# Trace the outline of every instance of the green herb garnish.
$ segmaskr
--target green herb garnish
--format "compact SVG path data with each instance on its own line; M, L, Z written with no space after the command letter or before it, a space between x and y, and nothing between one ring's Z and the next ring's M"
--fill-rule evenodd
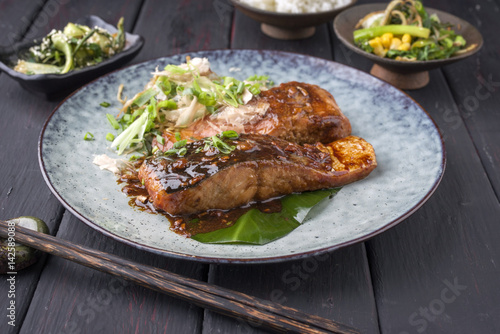
M107 133L106 138L107 141L111 141L112 142L115 138L115 136L111 133Z
M89 141L95 140L94 139L94 135L92 133L88 132L86 134L85 132L84 139L84 140Z
M236 146L227 144L224 140L227 139L237 139L239 136L237 132L232 130L228 130L221 133L204 139L204 146L197 149L195 153L205 152L213 148L217 149L220 153L225 154L229 154L236 149Z
M113 115L112 115L108 113L107 112L106 116L108 120L108 121L115 130L116 130L120 129L120 125Z

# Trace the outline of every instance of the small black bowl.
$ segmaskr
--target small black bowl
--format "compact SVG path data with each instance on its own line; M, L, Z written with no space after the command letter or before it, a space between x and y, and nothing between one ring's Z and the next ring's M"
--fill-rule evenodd
M32 92L48 97L63 95L72 91L86 83L104 74L122 66L134 58L141 49L144 43L143 37L137 35L126 33L126 44L123 50L110 58L96 65L74 70L64 74L43 74L29 75L18 72L13 69L19 59L28 52L28 49L34 45L39 44L41 40L21 42L6 48L4 47L0 48L0 69L15 80L19 82L21 86ZM117 31L116 27L104 21L100 18L96 16L90 15L77 20L76 23L92 27L97 26L105 29L113 34Z
M375 64L372 68L370 73L388 82L401 89L416 89L424 87L429 81L429 76L427 71L441 67L464 59L471 56L480 50L483 44L483 38L477 29L466 21L445 12L430 8L425 8L430 15L436 13L442 22L448 22L454 25L454 30L465 38L468 44L477 44L477 47L472 50L462 54L445 59L422 61L402 61L381 57L363 50L354 44L353 32L358 21L368 14L376 11L383 10L387 7L387 3L377 3L356 6L346 10L339 14L334 21L333 25L335 33L343 44L351 50L373 61Z

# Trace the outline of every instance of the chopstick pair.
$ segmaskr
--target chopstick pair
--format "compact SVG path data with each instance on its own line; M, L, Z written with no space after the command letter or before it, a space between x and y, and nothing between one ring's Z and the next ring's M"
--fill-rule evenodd
M80 264L107 273L118 276L150 289L181 299L224 315L260 324L266 328L278 332L315 333L329 333L348 334L359 333L357 330L331 320L304 313L298 310L231 290L213 285L150 266L141 264L110 254L92 249L61 239L16 225L15 235L16 241L23 244L50 254L61 257ZM0 237L7 237L8 231L8 224L0 220Z

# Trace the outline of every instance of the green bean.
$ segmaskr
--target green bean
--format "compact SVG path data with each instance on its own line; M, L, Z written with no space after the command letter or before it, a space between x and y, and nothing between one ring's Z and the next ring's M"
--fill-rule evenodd
M430 34L430 30L426 28L421 28L416 26L400 25L386 25L384 26L379 26L368 28L355 30L353 34L354 36L354 41L356 42L362 39L370 39L379 36L383 35L385 33L392 33L395 35L401 35L408 34L414 37L428 38Z

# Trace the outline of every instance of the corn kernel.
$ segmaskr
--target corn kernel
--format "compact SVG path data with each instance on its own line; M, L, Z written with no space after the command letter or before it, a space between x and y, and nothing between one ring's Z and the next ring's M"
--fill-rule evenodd
M401 39L403 43L411 43L412 40L411 35L407 34L405 34L401 37L403 38Z
M377 56L384 57L385 57L386 54L388 50L383 48L382 46L379 46L374 48L373 53L377 55Z
M369 40L369 42L368 42L371 47L375 49L375 48L383 46L382 45L380 37L376 37L376 38Z
M402 51L406 51L410 50L410 46L411 47L409 43L405 43L405 42L401 44L397 49L397 50Z
M391 33L384 33L381 37L381 42L383 47L385 48L389 48L390 45L393 38L393 34Z
M395 36L392 40L392 41L389 48L392 50L397 49L402 43L401 39L400 39L396 37Z

